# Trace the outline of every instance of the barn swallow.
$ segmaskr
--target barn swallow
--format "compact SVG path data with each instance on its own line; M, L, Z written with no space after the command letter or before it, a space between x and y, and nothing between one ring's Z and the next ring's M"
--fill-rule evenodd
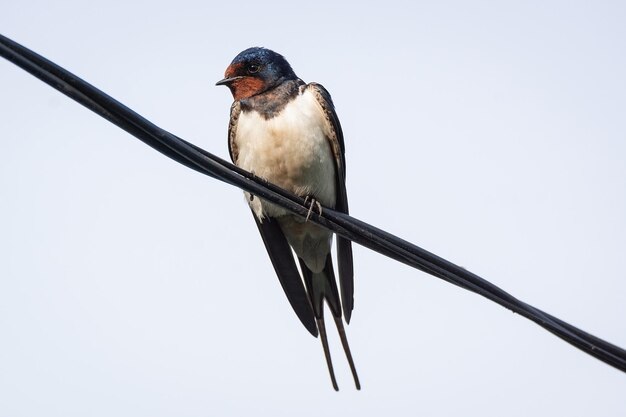
M215 84L228 86L233 96L228 131L229 154L234 164L305 199L312 209L316 206L321 213L322 205L348 214L348 206L345 179L345 154L342 130L329 93L321 84L306 83L296 76L290 65L282 55L265 48L253 47L238 54L225 71L225 78ZM341 299L336 283L331 253L333 233L303 217L248 193L244 193L280 282L293 309L306 329L315 337L320 336L333 388L338 390L330 354L324 322L324 300L332 313L357 389L360 385L348 343L342 319L342 310L347 324L350 320L353 307L353 265L351 242L337 235L337 254ZM292 248L298 259L302 277L295 264Z

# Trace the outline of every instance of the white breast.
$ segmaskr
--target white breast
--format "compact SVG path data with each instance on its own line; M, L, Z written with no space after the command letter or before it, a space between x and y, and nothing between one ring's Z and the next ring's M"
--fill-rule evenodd
M238 121L235 141L238 151L237 165L300 196L312 196L325 206L334 207L336 202L335 163L328 140L331 128L324 117L324 113L313 94L306 90L293 100L274 118L266 120L256 111L241 112ZM260 218L263 214L277 217L288 213L283 209L254 199L250 204Z

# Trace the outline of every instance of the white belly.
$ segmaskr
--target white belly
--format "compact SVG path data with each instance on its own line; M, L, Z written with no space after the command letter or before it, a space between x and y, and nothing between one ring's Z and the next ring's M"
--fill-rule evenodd
M323 205L334 208L336 200L335 163L327 137L330 127L326 121L323 111L313 95L306 91L290 102L279 115L266 121L259 113L252 111L241 113L237 124L235 141L238 151L237 165L267 180L300 196L312 196ZM260 219L266 215L277 217L287 214L286 210L256 198L250 204Z

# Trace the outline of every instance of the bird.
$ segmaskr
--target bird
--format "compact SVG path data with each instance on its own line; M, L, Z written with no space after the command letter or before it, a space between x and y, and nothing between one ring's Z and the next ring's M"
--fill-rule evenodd
M306 217L295 214L277 205L244 191L244 193L278 278L290 304L303 325L315 338L319 334L333 389L339 391L331 359L324 319L324 303L332 314L357 390L361 387L348 342L342 318L349 324L354 304L353 256L350 240L337 236L337 260L340 291L337 286L331 252L333 233L309 220L310 212L316 208L320 215L325 207L348 214L346 186L345 149L342 130L331 96L323 86L314 82L306 83L297 76L286 59L280 54L264 47L251 47L237 54L225 71L224 78L215 84L229 87L233 97L228 128L228 146L231 159L235 165L305 199L310 211ZM301 274L296 266L293 252L298 260Z

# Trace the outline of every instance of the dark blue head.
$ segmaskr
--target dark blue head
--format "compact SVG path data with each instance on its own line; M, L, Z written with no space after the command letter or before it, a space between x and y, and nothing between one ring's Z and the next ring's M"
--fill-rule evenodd
M225 78L215 85L227 85L230 89L235 100L244 99L261 93L271 89L279 85L286 80L292 80L297 78L290 65L282 55L268 49L258 47L254 47L245 50L238 54L233 60L225 72Z

